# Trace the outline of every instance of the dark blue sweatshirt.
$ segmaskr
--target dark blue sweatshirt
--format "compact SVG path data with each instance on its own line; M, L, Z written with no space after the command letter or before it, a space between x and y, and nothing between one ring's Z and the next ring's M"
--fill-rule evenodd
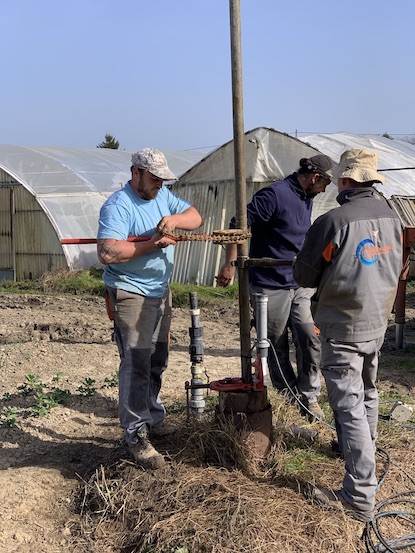
M257 258L268 257L285 260L292 260L301 249L307 232L311 224L312 199L308 198L299 183L296 172L283 180L277 181L258 191L247 206L247 222L252 234L249 254L251 258ZM265 288L282 289L295 289L299 286L294 280L291 266L278 266L269 268L249 267L249 277L251 284ZM230 226L235 226L235 220L233 219Z

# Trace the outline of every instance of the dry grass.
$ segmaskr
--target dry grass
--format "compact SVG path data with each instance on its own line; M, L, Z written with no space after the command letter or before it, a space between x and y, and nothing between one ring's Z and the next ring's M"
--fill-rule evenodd
M79 541L93 553L297 553L305 551L351 553L371 551L370 538L376 542L372 532L368 532L369 540L361 539L365 526L347 517L341 509L335 512L319 508L308 501L303 493L309 481L334 488L340 487L343 474L343 461L335 456L329 447L334 431L317 423L306 424L296 408L285 405L279 397L272 397L275 432L273 448L265 461L256 460L235 429L226 421L211 416L203 421L183 421L181 414L170 416L170 421L182 424L178 432L157 442L157 447L170 461L165 468L152 472L143 471L135 466L121 445L104 466L99 467L83 484L79 499L83 522L79 532ZM380 446L388 449L392 459L390 466L384 456L378 457L379 480L388 471L378 495L379 501L395 494L414 489L414 447L413 430L403 430L390 434L386 426L381 429ZM392 517L384 517L379 521L381 533L388 537L400 536L408 532L409 523ZM310 439L300 438L289 431L293 425L318 433Z

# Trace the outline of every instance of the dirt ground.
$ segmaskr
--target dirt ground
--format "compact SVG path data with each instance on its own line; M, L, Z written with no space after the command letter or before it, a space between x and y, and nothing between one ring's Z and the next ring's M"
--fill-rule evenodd
M72 544L73 529L79 521L73 507L73 496L84 476L100 464L123 439L117 416L117 387L113 385L118 365L118 352L111 338L111 324L106 315L102 298L3 294L0 298L0 364L1 370L0 411L13 406L18 408L17 426L10 428L3 423L0 427L1 448L0 463L0 551L6 553L55 553L78 551ZM240 375L238 309L236 304L202 310L201 321L204 331L204 364L211 380ZM190 379L189 336L190 316L188 308L174 309L172 329L170 365L165 377L162 398L167 405L185 401L184 382ZM71 393L66 404L55 407L45 416L34 416L29 407L33 404L33 395L23 395L29 373L37 376L51 389L56 386ZM415 393L414 372L398 373L390 369L387 375L391 387L402 386L411 394ZM395 336L391 325L385 349L392 352ZM413 332L413 323L407 325L406 332ZM86 395L85 390L96 389L92 396Z
M0 365L1 369L0 412L6 407L16 406L20 412L15 428L0 426L1 451L0 462L0 551L6 553L53 553L69 551L74 514L71 507L73 493L84 475L99 464L122 439L117 416L117 388L110 385L118 368L118 350L111 340L112 326L106 315L102 298L39 296L1 295L0 300ZM204 333L204 364L211 380L240 375L238 310L236 305L217 309L210 309L201 316ZM185 381L191 379L189 348L189 327L191 323L189 309L175 309L172 324L170 365L165 378L162 397L165 403L185 402ZM71 391L71 395L66 405L53 408L45 417L34 417L29 409L34 397L20 394L18 387L24 386L29 374L37 375L45 385ZM87 386L86 379L94 379L95 394L90 396L80 393L78 387ZM52 379L62 373L57 383ZM9 399L9 393L18 396Z

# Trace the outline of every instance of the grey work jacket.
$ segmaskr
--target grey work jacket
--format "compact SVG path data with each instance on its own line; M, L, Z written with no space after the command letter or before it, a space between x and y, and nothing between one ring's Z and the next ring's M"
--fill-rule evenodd
M347 342L358 342L376 339L384 335L396 295L398 281L402 268L402 227L397 215L373 187L343 191L337 198L341 206L331 210L317 219L308 231L304 245L297 257L293 269L294 277L300 286L318 288L312 300L312 306L315 323L325 338L331 338Z

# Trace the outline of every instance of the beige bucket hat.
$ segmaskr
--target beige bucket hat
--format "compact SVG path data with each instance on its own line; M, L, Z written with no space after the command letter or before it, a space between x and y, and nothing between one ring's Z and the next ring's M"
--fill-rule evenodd
M339 163L333 170L333 179L345 178L349 178L361 183L372 182L379 182L385 185L386 179L377 172L377 154L374 152L370 152L364 149L356 148L352 148L342 153Z

